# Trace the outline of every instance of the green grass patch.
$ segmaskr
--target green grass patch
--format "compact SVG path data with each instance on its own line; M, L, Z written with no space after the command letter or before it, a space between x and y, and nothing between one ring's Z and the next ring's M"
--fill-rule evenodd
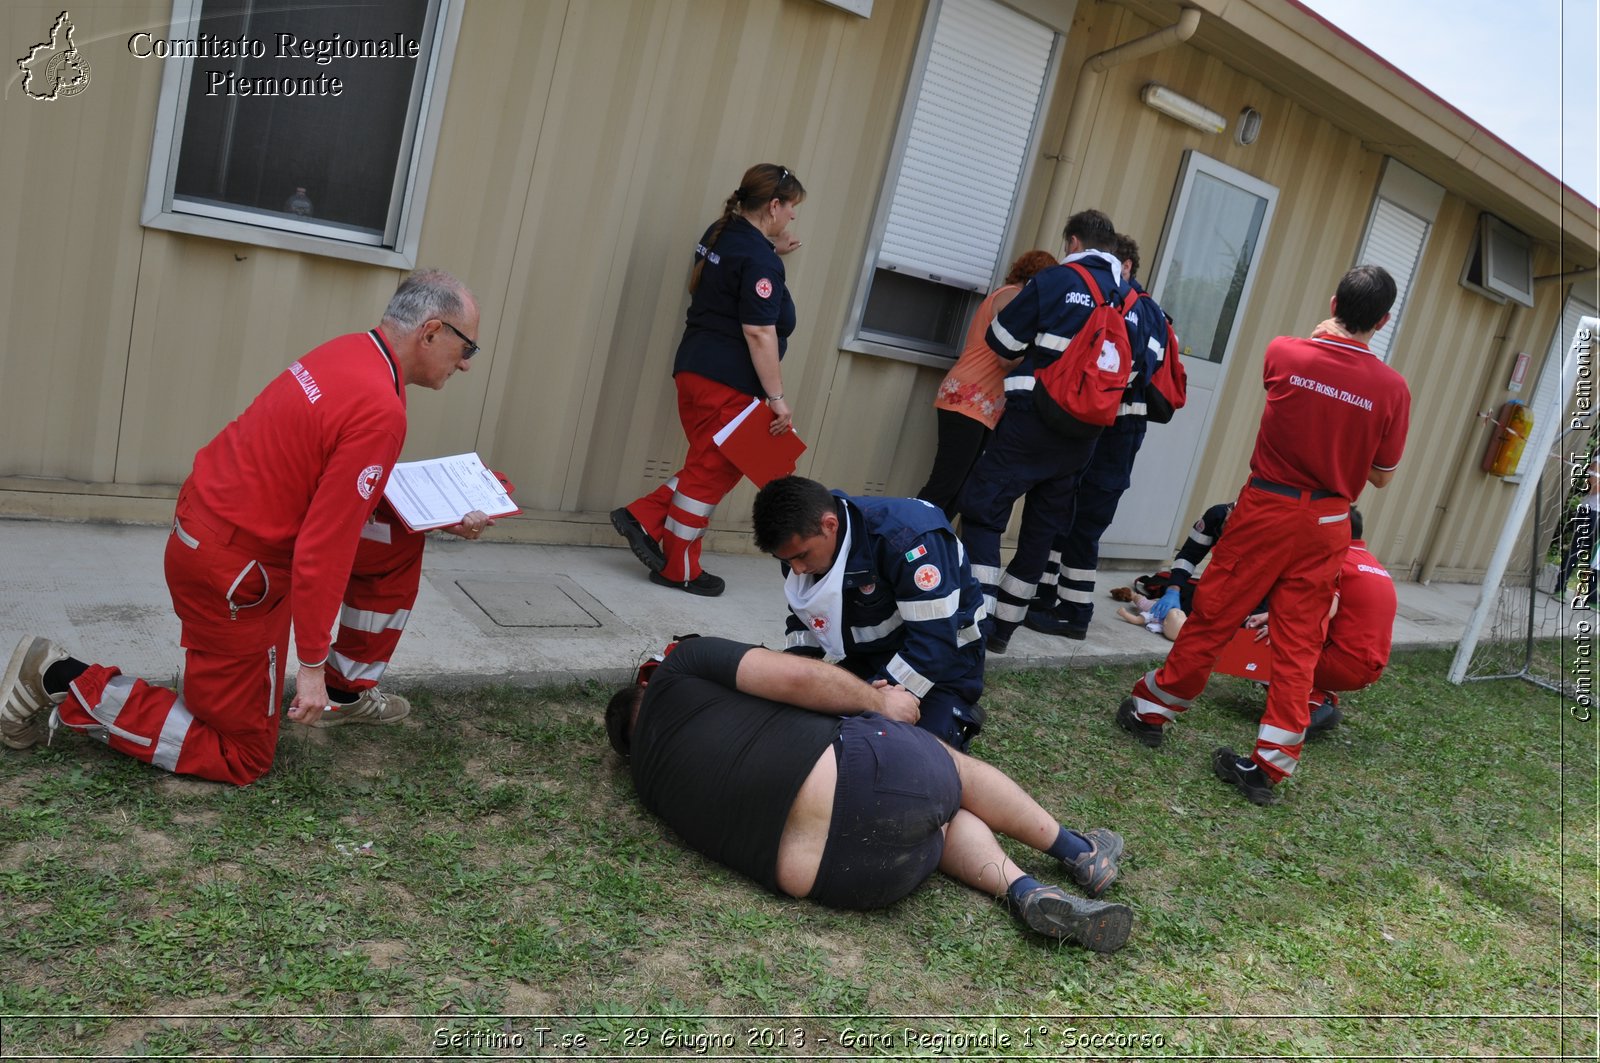
M395 729L285 730L274 772L243 790L169 777L68 734L49 748L0 756L0 1054L123 1057L471 1056L1035 1058L1573 1056L1594 1056L1598 950L1596 724L1577 721L1554 694L1523 682L1448 685L1444 651L1401 655L1377 687L1347 698L1344 726L1310 747L1280 806L1256 809L1210 777L1214 746L1250 747L1263 696L1252 683L1218 678L1157 752L1114 729L1111 714L1141 668L1001 673L990 686L988 730L975 746L1071 826L1111 825L1129 840L1123 878L1111 893L1138 913L1132 942L1110 957L1032 939L999 904L940 877L888 912L844 913L772 895L691 852L636 806L626 768L608 751L601 722L606 691L596 686L416 693L413 717ZM1061 880L1048 858L1012 844L1018 863L1044 880Z

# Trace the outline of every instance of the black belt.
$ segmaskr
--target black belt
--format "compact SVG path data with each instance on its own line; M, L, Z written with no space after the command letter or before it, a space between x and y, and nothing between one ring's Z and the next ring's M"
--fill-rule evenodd
M1295 498L1309 497L1312 501L1341 497L1338 492L1323 490L1304 490L1255 477L1249 479L1249 485L1258 489L1283 496Z

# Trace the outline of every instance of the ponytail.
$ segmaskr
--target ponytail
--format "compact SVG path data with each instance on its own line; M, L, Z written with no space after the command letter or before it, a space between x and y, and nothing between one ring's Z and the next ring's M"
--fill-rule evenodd
M768 163L754 165L745 172L740 185L725 201L722 215L712 226L705 238L704 251L708 252L715 247L726 227L737 214L760 207L776 197L786 203L797 203L803 201L806 193L804 187L787 167ZM697 287L706 259L704 252L697 256L689 284L689 291L692 295Z

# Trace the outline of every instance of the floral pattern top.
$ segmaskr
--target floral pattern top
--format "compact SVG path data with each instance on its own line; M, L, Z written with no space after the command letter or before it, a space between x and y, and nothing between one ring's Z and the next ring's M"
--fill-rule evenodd
M935 400L935 408L953 411L980 421L992 430L1004 410L1005 400L1003 385L1005 366L987 344L986 335L996 314L994 305L998 296L1020 290L1020 285L1004 285L985 298L976 311L969 326L963 351L940 385Z

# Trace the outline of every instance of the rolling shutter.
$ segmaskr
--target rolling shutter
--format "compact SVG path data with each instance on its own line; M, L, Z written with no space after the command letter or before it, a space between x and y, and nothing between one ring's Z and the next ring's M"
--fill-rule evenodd
M878 267L967 290L986 291L993 278L1015 199L1054 44L1054 31L992 0L943 0L879 252Z

